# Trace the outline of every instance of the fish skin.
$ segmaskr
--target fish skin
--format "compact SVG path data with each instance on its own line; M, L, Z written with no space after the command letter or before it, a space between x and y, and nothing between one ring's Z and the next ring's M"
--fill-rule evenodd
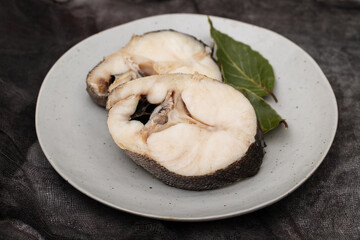
M265 154L264 149L265 144L262 132L258 123L257 132L255 136L255 142L250 145L248 150L244 156L225 168L217 170L213 173L199 176L184 176L170 171L153 160L148 157L128 150L124 150L127 155L138 165L142 167L158 179L170 186L187 190L201 191L206 190L211 190L223 187L231 184L245 178L253 176L258 173L263 160L264 154Z
M95 103L100 106L105 108L106 107L106 103L107 101L108 95L102 96L100 96L90 84L87 84L86 90L88 93L90 97L93 101Z
M106 105L108 94L104 96L99 95L92 85L90 84L89 80L92 73L97 67L105 61L105 59L102 59L92 70L91 69L87 75L86 80L86 90L93 101L93 102L102 107L105 107Z

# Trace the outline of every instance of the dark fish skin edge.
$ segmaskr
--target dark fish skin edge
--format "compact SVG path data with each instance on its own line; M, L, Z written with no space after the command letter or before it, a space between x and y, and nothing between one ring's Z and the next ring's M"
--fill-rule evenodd
M94 88L90 85L88 81L89 77L94 70L102 63L106 60L104 59L98 63L87 75L86 80L86 90L90 96L93 101L98 105L102 107L106 107L106 104L108 96L100 96L95 92Z
M91 86L88 82L88 79L91 73L102 63L103 63L105 59L104 59L98 63L88 74L86 80L86 85L87 85L86 89L92 100L98 105L102 107L106 107L106 104L108 96L99 96ZM194 39L204 45L204 47L209 46L202 41L191 35L186 33L181 32L171 29L161 29L163 30L158 30L144 33L142 36L151 33L161 32L164 31L171 31L180 33L188 36L193 38ZM211 48L212 50L211 59L212 57L213 61L217 63L213 55L213 48ZM109 75L109 79L111 76L112 75Z
M164 183L171 186L182 189L199 191L216 189L230 184L242 179L253 176L258 172L262 163L264 155L264 147L265 145L262 132L258 124L258 129L255 138L255 142L251 144L245 156L223 169L218 170L214 173L200 176L183 176L170 171L153 160L145 156L126 150L125 152L134 162L142 167Z
M98 105L105 108L106 106L107 99L108 97L107 95L103 96L99 96L99 95L95 93L94 89L88 84L87 85L86 89L92 100Z

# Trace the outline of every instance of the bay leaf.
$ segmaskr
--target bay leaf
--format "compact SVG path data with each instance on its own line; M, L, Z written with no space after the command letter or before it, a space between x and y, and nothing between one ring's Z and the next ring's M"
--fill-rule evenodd
M238 87L231 84L229 84L229 85L242 92L244 96L248 99L254 108L258 120L262 131L264 134L274 129L280 125L280 122L284 124L286 128L288 127L286 122L264 99L258 96L251 91L244 88Z
M210 18L208 18L211 36L214 40L216 45L216 56L218 64L221 69L224 82L229 85L242 92L252 105L253 106L262 131L264 134L277 127L282 123L288 128L286 121L262 98L270 94L274 99L277 102L276 96L272 93L274 85L275 78L273 69L269 62L259 52L252 50L250 46L235 40L229 36L215 29Z
M210 18L208 18L210 26L210 33L216 44L216 57L219 65L223 72L224 78L227 82L249 90L261 97L266 96L270 94L275 100L277 102L276 96L272 93L274 85L275 78L273 69L268 60L262 56L259 52L255 51L248 45L235 40L229 36L215 29Z

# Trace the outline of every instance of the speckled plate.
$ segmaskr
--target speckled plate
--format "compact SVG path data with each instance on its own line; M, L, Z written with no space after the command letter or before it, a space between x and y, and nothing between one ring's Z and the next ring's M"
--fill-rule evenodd
M332 143L336 131L338 118L336 99L328 81L316 62L305 52L292 42L278 34L262 28L233 20L215 17L211 17L216 28L251 46L265 56L273 66L276 77L275 92L280 102L276 104L270 98L270 104L288 121L289 129L285 130L282 126L266 135L265 139L267 144L266 153L262 167L257 175L227 187L216 190L199 192L182 190L170 187L157 180L141 168L134 164L114 143L107 129L107 112L93 103L85 90L86 86L85 81L87 73L105 56L119 49L127 43L132 35L162 29L172 29L193 35L208 44L212 42L209 33L209 27L206 16L189 14L172 14L151 17L135 21L112 28L94 35L77 44L64 54L51 69L44 80L39 94L36 111L36 126L38 138L42 148L49 161L58 173L77 189L92 198L117 209L144 216L161 219L185 221L199 221L225 218L250 212L272 204L289 194L302 184L318 167L326 155Z

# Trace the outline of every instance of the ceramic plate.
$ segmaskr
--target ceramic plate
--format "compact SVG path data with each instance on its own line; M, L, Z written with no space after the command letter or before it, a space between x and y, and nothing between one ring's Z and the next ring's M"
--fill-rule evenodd
M225 218L250 212L276 202L297 188L315 171L326 155L332 143L336 130L338 117L336 99L328 81L315 61L297 45L276 33L262 28L237 21L216 17L211 17L216 28L234 38L250 45L268 59L274 68L276 79L274 91L280 102L276 104L270 99L270 104L288 121L289 129L285 130L283 126L265 135L267 145L266 154L259 173L255 176L221 189L201 192L182 190L167 186L133 163L113 141L107 129L107 112L93 103L85 90L86 86L85 81L88 72L105 56L118 50L128 42L133 34L142 34L149 31L164 29L172 29L193 35L207 44L212 43L209 33L209 27L206 16L189 14L172 14L151 17L135 21L112 28L94 35L77 44L64 54L51 69L44 80L39 94L36 111L36 126L38 138L45 155L57 172L73 186L88 196L117 209L144 216L161 219L188 221L196 221Z

